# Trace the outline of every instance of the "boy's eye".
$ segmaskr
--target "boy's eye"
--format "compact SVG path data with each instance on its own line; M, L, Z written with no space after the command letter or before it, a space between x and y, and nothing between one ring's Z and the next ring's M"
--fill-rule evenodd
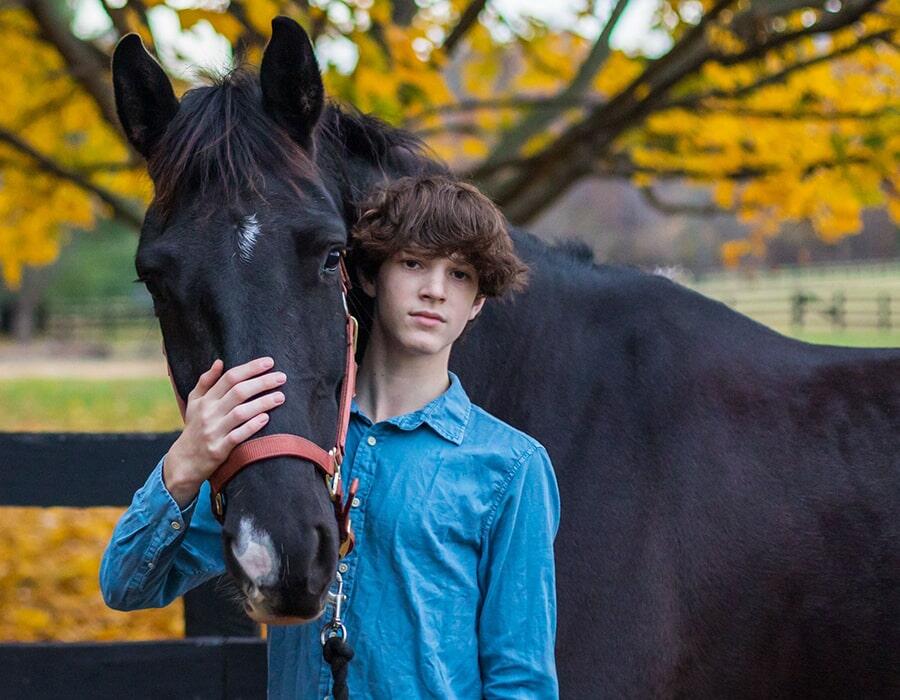
M456 276L456 279L461 280L469 279L470 275L466 272L461 270L456 270L451 273Z
M406 267L410 269L414 269L420 265L419 261L410 258L402 259L402 264Z

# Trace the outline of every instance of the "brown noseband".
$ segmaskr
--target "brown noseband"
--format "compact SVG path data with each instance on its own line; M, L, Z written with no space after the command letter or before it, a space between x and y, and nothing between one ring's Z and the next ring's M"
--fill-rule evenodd
M337 431L333 447L327 451L311 441L298 435L280 433L249 439L234 448L225 462L209 477L212 512L220 523L224 523L225 511L224 488L237 473L254 462L278 456L295 456L312 463L323 473L335 511L340 537L339 556L344 557L353 549L354 535L351 527L350 510L358 485L357 478L352 481L346 502L343 497L341 470L350 415L351 401L355 393L356 365L355 354L358 331L358 321L348 312L347 299L351 282L342 256L340 260L341 287L346 321L346 340L345 369L340 398ZM170 367L166 364L184 421L185 415L185 405L175 386Z

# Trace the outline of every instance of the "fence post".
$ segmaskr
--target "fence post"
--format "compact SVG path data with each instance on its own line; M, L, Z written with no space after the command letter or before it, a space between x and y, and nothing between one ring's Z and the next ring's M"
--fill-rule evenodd
M801 291L797 290L791 297L791 321L792 325L802 327L804 323L805 312L808 299L806 295Z
M846 328L846 315L845 311L846 297L843 291L836 291L832 297L832 309L831 307L832 322L835 327L842 330Z
M877 328L885 330L891 330L891 296L887 293L883 293L878 296L877 303Z

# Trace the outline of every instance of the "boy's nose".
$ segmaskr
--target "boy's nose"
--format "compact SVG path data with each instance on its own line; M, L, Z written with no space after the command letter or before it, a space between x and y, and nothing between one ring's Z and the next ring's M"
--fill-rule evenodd
M430 275L424 285L421 291L421 294L429 298L445 300L446 292L446 284L443 275Z

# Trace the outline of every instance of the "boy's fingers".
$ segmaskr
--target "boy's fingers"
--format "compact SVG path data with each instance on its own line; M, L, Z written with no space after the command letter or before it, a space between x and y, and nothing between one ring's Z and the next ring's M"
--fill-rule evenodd
M228 447L232 449L246 440L261 429L269 420L268 414L262 413L247 421L244 424L233 430L227 435L226 440Z
M286 375L281 372L271 372L236 383L220 400L222 413L226 413L245 403L250 399L265 391L278 387L286 381Z
M214 384L221 373L223 365L222 361L217 358L206 372L201 374L195 387L195 396L203 396Z
M244 364L233 367L219 377L207 394L210 399L219 399L236 384L244 380L255 376L271 368L274 364L274 360L270 357L265 357L252 360Z
M277 391L246 402L231 408L225 416L221 424L225 431L230 431L237 426L251 420L258 415L263 415L265 411L275 408L284 402L285 396L282 392Z

